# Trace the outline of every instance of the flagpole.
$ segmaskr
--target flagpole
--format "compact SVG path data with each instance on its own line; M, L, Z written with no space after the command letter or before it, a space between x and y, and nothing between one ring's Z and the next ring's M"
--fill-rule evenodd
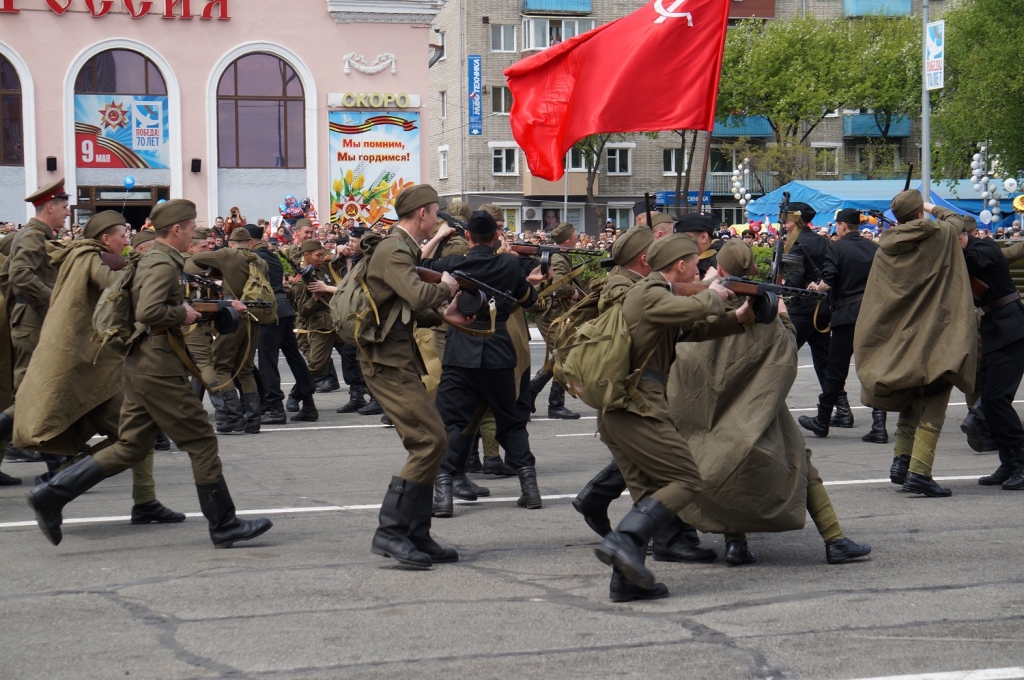
M564 174L564 186L563 209L562 220L567 222L568 195L568 180L569 174L567 168Z
M702 211L703 203L703 197L705 189L710 153L711 149L712 131L706 131L706 141L703 155L701 175L699 186L697 210L698 214Z

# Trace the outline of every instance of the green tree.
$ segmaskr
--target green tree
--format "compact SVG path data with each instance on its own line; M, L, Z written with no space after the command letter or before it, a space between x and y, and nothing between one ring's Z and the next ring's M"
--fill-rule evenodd
M955 0L943 16L946 22L945 43L945 88L931 93L933 110L932 157L935 177L960 178L969 176L971 157L979 143L986 143L990 153L998 158L1003 171L1010 174L1019 174L1024 166L1024 126L1020 120L1024 105L1024 80L1019 69L1024 62L1024 34L1021 30L1021 18L1024 14L1024 0Z
M850 25L852 48L851 78L849 100L851 105L872 110L883 141L888 141L893 121L900 117L919 116L921 103L921 62L922 52L920 19L913 17L890 17L874 16L857 20Z

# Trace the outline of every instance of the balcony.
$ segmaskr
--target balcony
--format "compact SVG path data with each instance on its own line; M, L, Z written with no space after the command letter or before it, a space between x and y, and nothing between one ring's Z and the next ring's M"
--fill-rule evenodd
M873 114L843 115L843 125L844 137L872 137L877 138L882 136ZM891 121L888 138L902 138L909 137L911 133L911 122L909 117L896 117Z
M581 14L590 14L592 10L591 5L591 0L523 0L523 13L566 14L572 15Z
M548 181L534 176L530 173L528 168L523 168L523 193L525 197L551 196L560 197L566 192L566 182L565 177L554 182ZM586 195L587 172L567 172L568 182L568 195L573 196ZM594 179L594 194L599 195L599 188L600 175Z
M730 5L729 19L753 18L775 18L775 0L731 0Z
M762 116L754 116L736 117L730 116L724 123L716 121L712 137L741 137L756 138L773 137L773 131L767 119Z
M709 190L712 196L719 195L731 196L733 192L732 181L732 172L710 172L708 179ZM774 175L770 172L756 172L756 179L751 178L751 184L747 186L749 193L753 196L759 196L775 190L776 184Z
M908 16L912 13L911 0L843 0L844 17L857 17L871 15L896 16Z

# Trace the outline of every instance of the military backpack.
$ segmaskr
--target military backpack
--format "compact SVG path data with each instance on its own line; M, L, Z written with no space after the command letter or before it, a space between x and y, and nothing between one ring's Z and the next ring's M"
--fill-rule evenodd
M378 234L368 233L359 242L364 255L353 267L332 297L329 305L333 322L337 331L343 342L356 346L366 355L365 346L380 343L391 329L402 310L403 304L393 304L388 318L382 319L366 283L369 265L374 249L384 238Z
M94 329L101 344L122 355L127 355L138 338L145 333L145 326L135 322L133 301L131 292L138 263L141 257L137 252L131 251L126 254L127 264L115 273L111 284L103 290L94 311L92 319Z
M262 324L273 323L277 321L277 302L276 297L267 277L258 267L259 256L251 252L246 252L248 263L248 278L244 285L239 299L243 301L252 301L271 302L271 307L262 309L250 308L248 313Z

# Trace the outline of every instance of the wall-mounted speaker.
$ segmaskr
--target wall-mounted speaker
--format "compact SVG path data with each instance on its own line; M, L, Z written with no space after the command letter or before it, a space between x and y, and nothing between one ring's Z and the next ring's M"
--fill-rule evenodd
M56 157L50 156L46 158L46 170L49 172L56 172L57 168L57 161Z
M201 159L197 158L193 158L191 161L191 173L201 173Z

